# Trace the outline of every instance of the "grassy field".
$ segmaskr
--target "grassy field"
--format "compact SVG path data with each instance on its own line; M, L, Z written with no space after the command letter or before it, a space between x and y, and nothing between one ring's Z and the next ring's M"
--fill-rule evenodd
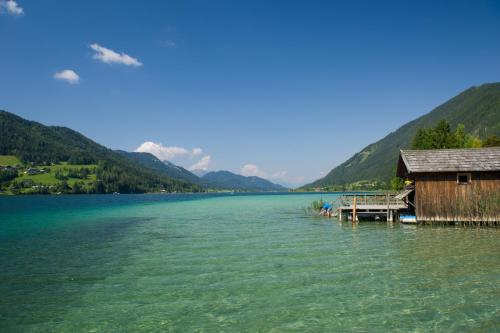
M56 171L62 171L65 169L76 169L87 168L92 169L98 166L94 164L86 165L76 165L63 163L58 165L46 166L36 166L35 168L41 169L42 168L49 168L51 172L34 175L29 175L24 173L14 180L21 181L31 179L36 183L42 185L52 185L57 184L61 180L56 179L55 175ZM75 182L82 181L86 184L90 184L96 180L96 174L90 174L87 179L73 178L68 178L67 182L71 187Z
M29 175L25 173L26 169L24 168L19 169L19 176L11 181L14 182L22 183L29 180L33 181L34 185L39 185L43 186L56 185L62 182L62 180L56 178L56 173L59 172L66 176L67 176L66 182L71 188L77 182L82 182L84 189L90 189L96 180L95 170L97 169L97 165L93 164L85 165L80 165L68 164L63 162L63 163L55 165L44 165L32 166L36 169L41 169L49 170L51 171L34 175ZM73 170L76 171L87 167L90 171L86 179L70 177L67 172ZM20 161L14 156L0 156L0 165L19 165ZM33 190L29 185L29 187L21 189L21 193L29 193ZM11 194L11 190L6 186L4 194Z
M13 166L20 165L24 164L16 157L11 155L0 155L0 165L7 166Z

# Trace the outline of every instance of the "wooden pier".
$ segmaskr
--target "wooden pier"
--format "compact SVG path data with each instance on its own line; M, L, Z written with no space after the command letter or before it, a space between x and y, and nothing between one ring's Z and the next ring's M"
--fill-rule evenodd
M397 195L374 193L369 194L344 194L339 200L339 205L336 211L336 214L341 221L345 218L354 222L358 222L360 217L376 220L385 220L392 223L395 219L399 211L404 211L408 209L408 205L401 194Z

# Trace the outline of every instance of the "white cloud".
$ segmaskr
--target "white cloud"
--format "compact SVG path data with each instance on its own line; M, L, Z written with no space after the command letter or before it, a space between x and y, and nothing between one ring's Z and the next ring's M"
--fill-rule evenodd
M270 179L284 179L287 175L287 171L283 171L285 170L281 171L278 171L274 173L269 176Z
M180 157L192 158L201 155L204 151L200 148L194 148L190 150L183 147L171 146L165 146L160 143L150 142L152 141L146 141L139 146L135 151L138 152L147 152L152 154L161 160L171 160Z
M17 2L13 0L0 0L0 12L6 11L8 13L12 15L16 15L19 16L24 14L24 12L23 8L19 6Z
M161 160L170 160L176 157L181 156L189 155L190 151L186 149L181 147L171 146L164 146L160 143L156 143L148 141L140 145L135 151L138 152L147 152L152 154Z
M139 60L128 55L124 53L118 53L110 49L106 48L95 43L89 46L96 52L93 56L93 58L101 61L105 63L118 63L123 64L129 66L141 66L143 65Z
M72 70L67 69L59 72L56 72L53 76L55 79L62 80L66 81L71 84L75 84L79 83L80 78L78 74Z
M211 156L209 155L205 155L207 156L202 157L198 162L192 165L192 166L188 169L192 171L195 170L200 170L207 171L210 167L212 163Z
M197 156L202 154L203 150L200 148L196 148L192 149L191 155L193 156Z
M254 176L265 177L265 173L260 170L255 164L245 164L241 169L241 174L245 176Z
M288 181L288 175L287 171L284 170L271 173L266 172L258 167L257 165L253 164L246 164L241 168L240 173L245 176L256 176L274 181Z

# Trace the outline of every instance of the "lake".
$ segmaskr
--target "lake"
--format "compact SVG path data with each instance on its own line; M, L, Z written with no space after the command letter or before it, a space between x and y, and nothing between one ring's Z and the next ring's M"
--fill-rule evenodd
M381 223L361 223L356 226L312 215L304 209L313 201L321 198L332 200L337 194L271 194L265 195L178 194L174 195L124 195L0 197L0 332L364 332L410 331L429 332L492 332L500 329L500 228L420 227Z

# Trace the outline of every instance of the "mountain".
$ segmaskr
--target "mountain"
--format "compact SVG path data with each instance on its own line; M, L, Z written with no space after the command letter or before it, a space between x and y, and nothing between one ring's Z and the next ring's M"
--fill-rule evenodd
M228 171L218 171L214 172L210 172L205 175L201 178L208 183L216 187L224 189L240 190L245 191L285 191L288 189L280 185L276 184L269 181L259 177L253 176L246 177L244 176L235 174Z
M362 181L372 181L387 182L393 175L400 149L408 148L414 135L419 128L435 126L441 120L447 120L454 129L460 123L464 124L466 132L478 136L483 139L491 135L500 135L500 83L491 83L469 88L428 113L404 125L377 142L369 145L346 161L332 170L323 178L302 187L306 189L321 187L350 184Z
M284 191L288 188L258 177L247 177L235 174L227 171L207 172L202 173L200 177L180 166L178 166L168 161L162 161L150 153L140 152L134 152L116 151L119 153L131 159L144 166L176 179L181 179L201 186L205 188L247 191Z
M52 126L46 126L36 122L26 120L14 114L4 111L0 111L0 155L14 156L20 159L25 167L34 166L45 166L47 170L51 169L58 169L58 174L48 171L46 177L32 177L29 188L53 188L61 184L64 191L71 182L69 187L75 193L85 192L90 193L138 193L163 190L168 191L198 191L202 188L192 183L170 177L150 167L146 167L136 162L135 160L100 145L79 133L66 127ZM25 182L21 175L11 184L2 184L14 190L22 189Z
M117 150L118 153L126 157L135 161L139 164L149 168L155 170L164 175L171 177L171 178L183 180L192 183L197 184L201 184L201 180L198 176L194 174L182 167L174 164L168 161L162 161L150 153L142 152L129 152Z

